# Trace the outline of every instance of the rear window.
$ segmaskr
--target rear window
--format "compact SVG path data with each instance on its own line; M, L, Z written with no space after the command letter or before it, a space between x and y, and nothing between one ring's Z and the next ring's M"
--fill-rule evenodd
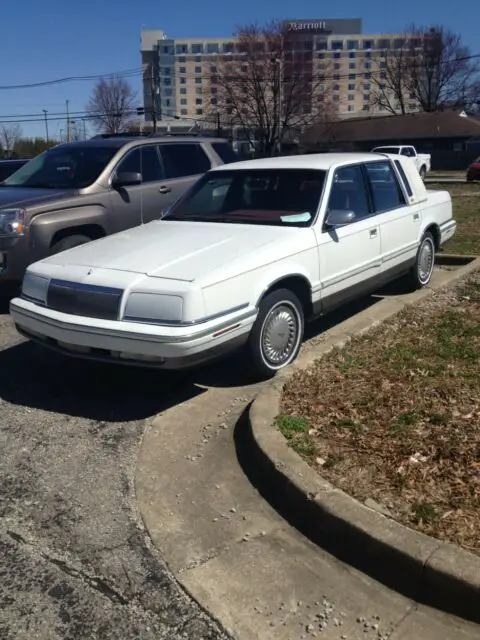
M374 149L374 152L398 155L400 150L399 147L379 147Z
M395 165L401 177L406 189L407 193L409 197L413 196L413 192L401 163L397 160L395 160Z
M240 158L234 150L228 143L214 142L212 144L212 148L221 159L224 164L238 162Z

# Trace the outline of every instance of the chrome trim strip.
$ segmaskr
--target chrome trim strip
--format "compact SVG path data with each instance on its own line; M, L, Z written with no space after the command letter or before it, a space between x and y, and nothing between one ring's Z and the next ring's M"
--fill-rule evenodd
M418 249L418 242L414 242L405 247L392 251L389 253L382 256L382 262L384 263L394 259L408 253L414 249Z
M456 221L453 218L443 223L439 226L440 230L441 234L442 233L456 227L457 225Z
M367 264L352 270L345 274L338 276L333 277L321 283L321 288L324 289L335 285L345 281L352 277L360 274L373 268L380 268L382 264L381 257Z
M240 311L247 308L250 304L244 303L218 313L195 320L189 321L167 321L160 319L154 319L138 318L134 316L124 316L121 320L143 324L173 327L192 327L209 322Z
M121 289L112 287L107 287L100 285L94 285L63 280L61 279L51 279L49 282L49 289L51 285L77 290L99 293L103 293L111 295L116 295L123 294L125 290Z

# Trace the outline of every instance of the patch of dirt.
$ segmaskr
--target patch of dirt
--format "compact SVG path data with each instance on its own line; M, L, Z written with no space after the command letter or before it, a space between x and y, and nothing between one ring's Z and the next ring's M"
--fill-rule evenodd
M277 419L278 426L293 448L326 479L361 501L373 500L394 519L439 539L449 540L480 556L480 384L480 272L475 272L466 282L434 294L414 307L407 308L392 320L371 332L350 342L347 347L331 352L306 371L295 374L285 388L281 412Z

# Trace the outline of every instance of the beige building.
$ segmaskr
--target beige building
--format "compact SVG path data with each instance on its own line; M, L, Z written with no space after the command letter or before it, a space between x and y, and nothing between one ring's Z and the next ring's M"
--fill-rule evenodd
M378 85L384 73L386 51L401 47L401 36L397 34L363 34L361 19L295 20L286 22L286 30L289 46L303 51L313 77L318 79L318 90L327 93L339 117L343 118L361 115L387 115L386 108L376 104L375 95L380 89ZM147 120L151 120L152 100L156 103L157 118L164 121L173 118L196 119L200 121L215 110L216 101L215 72L225 56L230 56L235 50L235 38L224 38L168 39L164 32L142 31L142 62L144 66L144 101ZM416 104L407 100L409 111L416 111ZM396 107L393 96L389 102ZM285 56L289 55L287 46Z

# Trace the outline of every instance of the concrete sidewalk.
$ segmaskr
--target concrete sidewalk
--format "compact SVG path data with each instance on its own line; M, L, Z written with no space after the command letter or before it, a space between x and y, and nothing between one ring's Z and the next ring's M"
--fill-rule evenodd
M241 385L242 373L232 361L231 370L213 374L193 374L199 393L188 401L165 411L152 422L144 437L139 455L136 477L136 497L149 535L178 580L193 597L235 637L244 640L258 638L264 640L321 637L327 639L391 638L395 640L479 640L480 630L477 626L417 604L344 564L314 545L288 524L262 497L248 478L249 463L244 446L244 411L262 385Z

